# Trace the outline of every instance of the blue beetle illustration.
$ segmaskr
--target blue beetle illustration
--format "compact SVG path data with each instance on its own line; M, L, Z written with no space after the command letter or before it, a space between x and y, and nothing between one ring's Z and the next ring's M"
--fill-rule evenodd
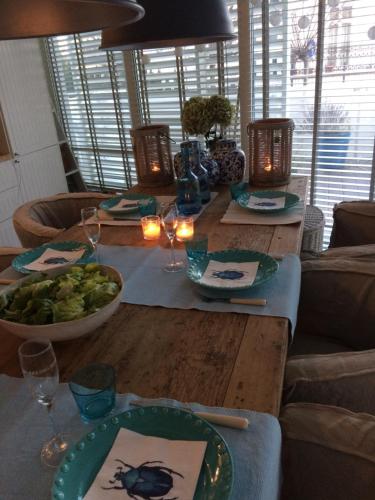
M52 257L47 259L42 263L49 264L62 264L70 262L65 258L63 257Z
M160 500L177 500L178 496L168 499L163 497L173 488L173 479L172 474L185 478L181 474L169 468L162 466L148 466L148 464L163 463L162 461L148 461L143 463L137 467L127 464L121 460L117 459L115 460L130 470L124 472L123 467L119 465L114 475L114 480L109 480L109 484L115 484L117 480L121 482L121 486L101 487L106 490L110 489L125 490L130 497L138 500L137 496L145 500L152 500L157 498Z
M233 270L226 270L222 271L217 271L213 273L213 277L221 279L226 280L236 280L241 279L244 275L244 273L239 271Z

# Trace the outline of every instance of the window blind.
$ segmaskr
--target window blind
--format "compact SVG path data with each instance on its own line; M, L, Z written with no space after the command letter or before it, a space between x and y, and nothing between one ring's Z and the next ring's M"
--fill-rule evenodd
M327 220L325 242L329 239L332 209L336 202L353 199L373 199L375 178L373 154L375 127L375 29L372 24L375 17L375 4L371 0L252 0L226 0L236 31L238 26L238 7L249 9L249 20L244 39L250 39L250 77L241 81L249 82L248 94L242 89L240 94L250 96L250 109L243 108L242 118L256 119L264 117L291 117L296 125L293 141L292 173L310 176L309 202L323 209ZM48 43L58 97L67 136L78 159L85 181L94 187L126 188L136 180L129 130L131 126L130 108L136 108L137 114L144 123L167 123L170 127L174 152L184 137L180 120L183 103L192 96L220 94L227 95L236 109L236 116L228 135L240 143L241 135L239 116L240 104L239 82L241 73L238 41L206 45L135 51L130 59L134 71L127 71L129 88L136 89L137 96L130 103L122 52L107 53L99 51L99 33L86 35L54 37Z
M235 118L231 127L227 132L228 136L235 137L240 143L239 114L239 77L238 44L237 39L230 42L215 44L207 44L174 48L151 49L138 51L136 59L139 90L143 116L152 123L165 123L169 125L171 137L174 141L171 148L175 151L179 148L179 144L184 137L181 125L181 112L184 102L195 95L210 96L216 94L222 94L229 98L235 109ZM233 21L235 31L237 31L237 0L228 0L228 9Z
M66 134L79 165L82 176L89 187L105 189L114 188L122 189L130 187L136 179L134 160L132 154L130 137L128 132L131 125L125 76L121 53L99 51L100 32L81 35L61 36L48 39L48 49L55 82L55 87Z
M267 98L271 117L287 116L293 119L296 126L293 139L292 173L310 176L310 203L319 207L324 211L326 219L325 243L328 244L332 223L332 211L334 204L344 200L369 199L373 198L372 177L372 160L375 130L375 42L369 38L369 30L375 17L375 4L370 0L332 0L326 3L316 0L270 1L267 25L269 29L269 94ZM262 9L260 4L251 10L254 33L253 55L256 68L261 66L259 52L263 53L262 40ZM255 90L253 117L260 117L263 113L262 101ZM260 88L262 79L255 69L254 75L255 85ZM320 13L322 26L317 26ZM317 57L320 48L321 52L320 62Z

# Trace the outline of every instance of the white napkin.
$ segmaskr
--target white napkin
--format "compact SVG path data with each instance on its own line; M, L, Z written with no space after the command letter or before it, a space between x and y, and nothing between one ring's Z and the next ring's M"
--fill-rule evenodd
M207 444L203 441L191 441L171 440L149 436L145 436L127 429L121 428L107 457L90 488L84 498L86 500L121 500L135 498L139 499L144 498L189 500L193 499ZM137 495L134 484L136 481L138 488L143 488L146 493L145 496ZM152 485L146 484L151 477L154 481ZM148 485L153 491L145 490ZM160 489L156 490L158 481ZM160 487L164 482L164 488ZM133 490L130 488L133 483Z
M24 266L27 269L33 271L43 271L58 267L76 262L82 257L85 252L85 248L78 249L73 251L63 251L47 248L39 257L30 263Z
M122 199L115 205L108 209L112 212L119 212L123 211L127 209L133 209L138 208L140 204L138 200L134 200Z
M285 196L274 198L263 198L252 195L250 195L249 200L247 206L252 209L273 210L283 208L285 207Z
M203 275L199 281L199 284L219 286L225 288L235 288L241 285L246 285L251 286L255 279L257 271L260 262L227 262L225 263L213 260L210 260L208 265Z

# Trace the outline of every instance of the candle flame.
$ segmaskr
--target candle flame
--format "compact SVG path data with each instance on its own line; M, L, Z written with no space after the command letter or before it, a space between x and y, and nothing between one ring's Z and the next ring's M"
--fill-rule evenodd
M151 164L151 171L154 172L160 172L160 166L158 162L156 161L152 161Z
M264 171L269 172L273 171L272 170L272 165L270 159L271 158L266 158L266 163L264 167Z

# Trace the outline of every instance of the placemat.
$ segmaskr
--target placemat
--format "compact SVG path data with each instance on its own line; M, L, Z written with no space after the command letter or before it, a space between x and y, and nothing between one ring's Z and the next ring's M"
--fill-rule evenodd
M119 215L113 215L108 213L103 210L99 209L98 213L99 215L100 223L104 225L117 226L141 226L141 216L139 213L135 213L127 214L126 216L118 214ZM192 217L194 221L198 219L200 215L204 212L207 207L214 201L218 194L217 192L211 192L211 199L207 204L203 205L201 210L198 214L194 214ZM158 204L167 203L172 203L176 199L176 195L170 196L160 196L155 197ZM80 222L78 226L82 226L82 222Z
M24 380L0 375L0 417L2 424L0 428L0 459L2 466L0 470L0 500L49 500L55 470L44 467L41 463L39 455L42 444L50 438L52 431L46 409L32 399ZM191 404L192 409L246 417L251 422L247 430L238 430L219 426L215 426L227 443L232 455L234 464L234 484L232 500L278 500L281 481L281 433L278 420L271 415L252 411L206 407L198 404ZM81 420L76 406L67 384L60 384L55 400L54 418L61 429L70 434L73 444L97 424L84 424ZM118 395L115 414L134 408L129 406L129 402L139 396L130 394ZM156 404L180 407L181 403L167 399L159 399Z
M125 246L99 246L100 263L113 266L121 273L125 281L124 293L121 301L133 304L183 309L194 309L218 312L227 312L282 317L289 318L292 334L296 324L300 287L301 269L299 257L289 253L279 264L279 269L271 279L262 285L239 292L231 292L231 296L251 298L267 298L267 306L254 306L204 301L198 292L204 289L192 283L187 277L185 271L174 273L166 273L162 268L170 260L170 251L158 247L150 249ZM176 257L180 260L186 260L186 251L176 250ZM218 299L226 296L205 287L205 294L215 293Z
M199 293L204 292L205 296L216 298L228 297L228 291L221 292L197 286L187 278L185 271L174 273L167 273L162 270L163 266L170 261L170 251L157 247L152 249L127 246L112 246L98 245L97 254L101 263L115 267L122 275L125 281L124 293L121 301L133 304L182 309L194 309L218 312L233 312L237 313L281 317L289 318L292 336L296 324L300 290L301 268L299 257L292 254L286 255L279 263L279 269L272 279L262 285L243 291L231 291L230 296L242 298L267 298L267 306L254 306L216 302L206 302ZM17 279L25 276L10 268L0 273L1 278ZM185 251L176 250L176 257L185 261L188 266Z
M304 205L302 200L295 207L279 213L273 214L258 214L242 207L232 199L223 217L219 222L226 224L242 224L265 225L281 225L297 223L302 221L304 214Z

